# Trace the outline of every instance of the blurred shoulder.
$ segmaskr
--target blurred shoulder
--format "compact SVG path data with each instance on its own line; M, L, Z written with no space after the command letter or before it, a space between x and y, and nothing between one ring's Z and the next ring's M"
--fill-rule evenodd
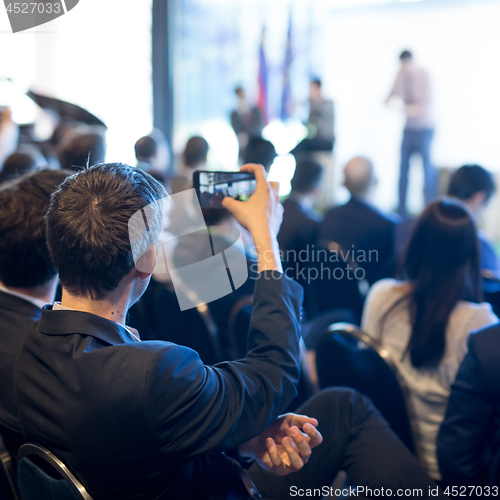
M399 294L403 295L402 288L406 282L399 281L391 278L386 278L388 279L383 279L376 282L371 286L367 296L373 300L375 298L380 299L385 297Z

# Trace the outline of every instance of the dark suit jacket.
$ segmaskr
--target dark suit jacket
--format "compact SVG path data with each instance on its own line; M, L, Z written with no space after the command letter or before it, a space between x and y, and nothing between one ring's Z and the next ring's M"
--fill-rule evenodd
M286 250L294 250L297 252L316 242L317 235L320 223L320 216L313 210L308 210L302 207L301 204L289 197L283 204L284 209L283 220L278 237L280 248L286 257Z
M17 407L15 399L13 378L15 357L24 341L27 332L34 322L39 319L41 312L40 308L28 301L0 291L0 413L0 431L10 452L16 454L19 447L24 441L17 412Z
M369 204L356 198L352 198L347 204L331 208L326 214L320 229L318 243L336 241L347 251L352 250L353 244L358 266L364 269L366 273L366 277L371 284L380 279L393 275L394 243L395 228L399 220L395 217L391 217L382 213L377 209ZM357 251L363 251L367 262L363 262L362 254ZM377 253L372 252L370 261L370 251L376 251Z
M446 415L437 438L437 456L443 479L447 484L458 485L478 485L485 484L500 485L500 464L499 460L500 446L500 323L473 334L469 338L469 350L461 365L451 390ZM496 478L490 475L494 459L498 468Z
M195 351L167 342L134 342L122 326L98 316L78 311L54 311L48 306L43 309L41 319L31 330L16 362L15 383L22 429L27 439L40 442L62 458L76 473L94 499L184 499L222 498L232 469L220 463L222 451L233 449L263 431L283 410L295 395L299 374L299 314L302 292L298 285L285 277L278 278L266 271L256 283L249 344L251 349L246 358L238 362L225 362L212 367L204 366Z

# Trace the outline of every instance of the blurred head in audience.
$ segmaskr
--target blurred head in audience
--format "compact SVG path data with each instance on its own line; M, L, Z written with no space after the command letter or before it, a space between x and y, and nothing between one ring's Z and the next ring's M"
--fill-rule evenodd
M362 198L368 196L371 190L377 183L372 162L368 159L364 157L355 157L347 163L344 169L344 185L349 191L352 196Z
M28 146L23 146L5 160L3 168L0 174L0 183L12 178L19 177L27 173L35 171L42 168L47 165L47 163L43 155L36 148Z
M443 357L446 345L445 332L450 314L460 299L479 303L481 299L480 266L479 249L475 224L468 209L459 201L445 198L430 203L418 219L408 246L404 267L404 275L411 282L410 307L413 324L413 330L407 350L413 365L418 368L437 365Z
M306 159L302 159L297 162L295 172L291 182L292 191L306 196L313 197L319 194L320 188L320 184L323 174L323 168L316 162Z
M138 167L145 165L144 169L154 177L161 182L166 182L168 171L170 164L170 156L168 147L168 143L163 133L159 130L155 129L152 133L139 139L134 146L136 158L139 162Z
M492 174L479 165L464 165L455 172L451 178L448 190L448 195L463 201L473 213L475 217L479 217L482 211L487 205L496 189L495 182Z
M76 171L80 170L87 167L104 161L106 153L106 148L104 135L98 131L90 131L80 133L70 138L64 145L61 154L60 160L61 168Z
M70 173L66 171L45 169L37 171L5 183L0 189L0 280L4 286L21 290L40 288L52 283L55 291L56 269L50 259L46 241L44 218L50 202L51 195Z
M140 297L149 282L149 272L138 271L135 266L129 233L129 224L131 217L145 207L167 195L164 186L143 170L123 164L99 164L84 170L66 180L54 194L47 216L47 241L52 259L59 273L61 283L65 293L88 300L102 300L117 289L128 290L131 304ZM162 225L163 216L161 208L147 209L148 231L144 229L144 222L130 228L134 238L134 252L144 260L140 267L153 269L156 261L155 247Z
M310 84L310 98L313 100L322 100L322 92L321 90L322 86L322 82L321 80L317 78L312 78Z
M187 141L185 149L183 154L184 166L188 167L192 169L201 169L205 167L207 160L209 145L207 141L203 137L199 136L193 136Z
M274 145L269 141L259 136L250 138L245 151L244 160L244 164L250 163L263 165L267 173L269 172L272 164L277 155Z
M61 119L55 128L49 140L50 144L56 148L58 151L64 143L65 144L69 140L71 136L75 135L75 131L80 127L83 127L81 123L73 119L65 118Z

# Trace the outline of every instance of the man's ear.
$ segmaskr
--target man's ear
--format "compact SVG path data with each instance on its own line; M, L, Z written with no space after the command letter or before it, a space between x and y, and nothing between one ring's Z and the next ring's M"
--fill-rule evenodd
M135 266L138 272L141 279L147 279L152 274L155 267L157 258L156 253L156 248L153 244L140 258L137 262Z

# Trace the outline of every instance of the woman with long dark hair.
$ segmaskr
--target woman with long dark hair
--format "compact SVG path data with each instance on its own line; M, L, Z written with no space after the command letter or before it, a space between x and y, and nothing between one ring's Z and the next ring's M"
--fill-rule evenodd
M498 321L489 304L482 303L479 248L475 224L466 207L459 202L444 198L429 204L417 222L408 246L403 271L404 280L398 281L391 279L382 280L373 285L368 295L363 314L362 329L381 344L390 354L410 392L410 417L418 456L431 477L437 480L441 479L436 457L436 436L444 416L451 385L454 380L460 364L467 351L467 339L470 332Z

